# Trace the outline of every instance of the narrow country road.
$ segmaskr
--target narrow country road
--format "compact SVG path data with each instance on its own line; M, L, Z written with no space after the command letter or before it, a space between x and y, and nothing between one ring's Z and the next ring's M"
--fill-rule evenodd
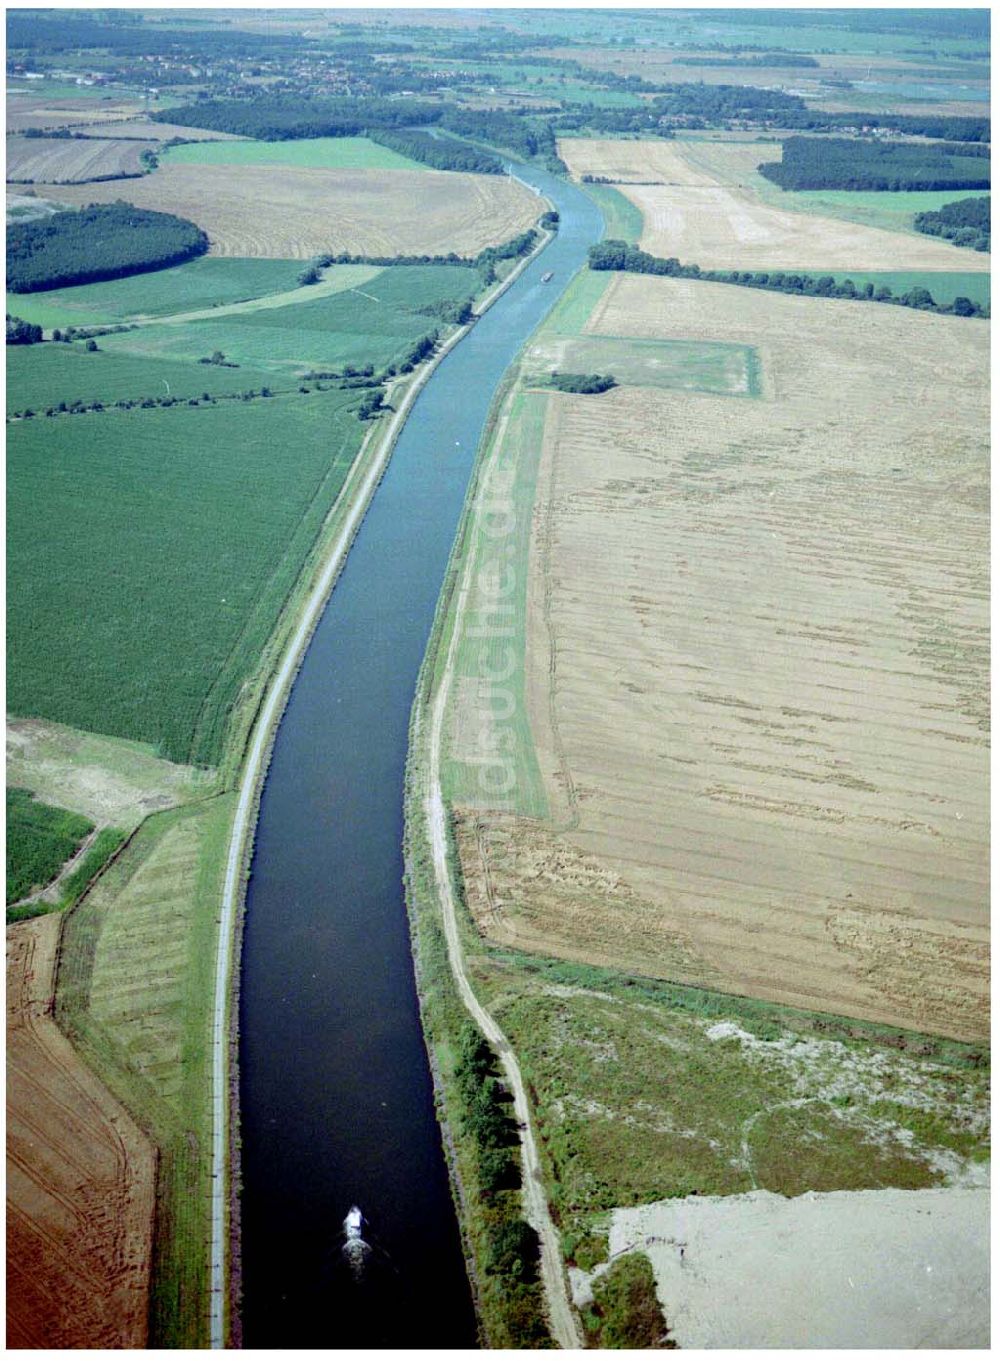
M542 1276L552 1334L561 1349L576 1349L584 1346L578 1319L570 1297L560 1249L559 1236L549 1210L525 1087L515 1052L495 1020L477 999L467 975L458 927L456 906L447 860L446 816L440 783L441 736L462 619L471 584L473 556L468 556L457 600L455 621L444 670L433 705L428 743L427 786L424 802L438 895L440 901L451 970L464 1005L498 1055L513 1097L522 1150L523 1184L526 1218L540 1237Z

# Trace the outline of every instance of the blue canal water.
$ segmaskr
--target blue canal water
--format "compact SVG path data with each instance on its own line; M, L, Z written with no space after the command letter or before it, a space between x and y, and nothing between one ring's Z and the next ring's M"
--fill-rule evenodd
M497 385L525 340L554 304L603 228L599 211L580 190L537 169L518 166L518 175L547 193L562 215L558 236L443 361L420 394L309 648L278 732L261 803L248 895L240 1011L243 1309L244 1346L262 1348L454 1348L476 1346L476 1330L420 1026L402 884L402 795L409 717L417 677L484 422ZM353 1203L362 1207L372 1250L359 1282L344 1265L342 1221Z

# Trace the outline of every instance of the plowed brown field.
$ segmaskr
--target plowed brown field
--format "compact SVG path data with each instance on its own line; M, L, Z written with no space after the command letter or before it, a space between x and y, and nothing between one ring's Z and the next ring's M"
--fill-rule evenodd
M485 247L512 238L536 221L541 210L539 198L507 177L424 171L339 170L259 165L166 164L152 174L123 186L115 183L51 188L51 196L75 204L112 201L121 197L141 208L174 212L197 223L210 237L212 254L244 257L307 258L324 252L386 255L448 253L475 254ZM37 192L44 197L47 187L37 184Z
M150 1143L77 1055L51 1019L55 960L61 918L53 914L7 929L8 1090L7 1095L7 1289L8 1345L15 1348L141 1348L146 1344L156 1156Z
M712 155L726 157L726 175L712 173L683 151L669 142L566 139L559 142L560 154L577 177L587 173L616 181L617 186L642 212L644 228L639 245L655 255L675 258L707 268L841 270L990 270L989 254L957 249L942 239L886 230L772 206L752 190L728 179L740 167L750 176L757 163L780 156L780 148L736 143L729 147L711 146Z
M979 1041L988 1034L988 523L988 327L980 322L654 278L619 275L589 319L591 334L752 344L761 356L763 395L759 400L623 386L597 398L555 394L549 401L531 547L526 654L527 702L552 816L548 824L480 810L463 818L459 838L470 905L488 935L530 948L811 1008Z

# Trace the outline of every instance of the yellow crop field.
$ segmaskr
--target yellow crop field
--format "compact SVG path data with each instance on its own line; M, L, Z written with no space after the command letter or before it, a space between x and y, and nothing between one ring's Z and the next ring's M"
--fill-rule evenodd
M540 212L538 197L507 177L426 171L337 170L263 165L164 164L155 173L123 186L114 182L54 188L38 185L37 192L73 204L113 201L123 197L140 208L172 212L197 223L209 235L212 254L242 257L307 258L324 252L384 255L455 253L471 255L513 237L534 223Z
M485 934L531 950L970 1040L987 1035L988 817L987 487L988 327L960 319L649 277L617 276L598 300L584 331L593 335L757 346L760 398L626 385L596 397L549 395L530 544L524 692L550 816L473 801L458 809L458 839L469 906ZM474 726L454 725L452 757L476 737Z
M959 251L946 240L893 231L780 207L761 197L755 186L757 163L780 156L780 147L737 143L700 143L687 146L664 142L569 139L560 142L560 153L577 177L588 174L610 179L642 212L644 227L639 246L655 255L675 258L707 268L813 270L989 270L989 255L967 250Z

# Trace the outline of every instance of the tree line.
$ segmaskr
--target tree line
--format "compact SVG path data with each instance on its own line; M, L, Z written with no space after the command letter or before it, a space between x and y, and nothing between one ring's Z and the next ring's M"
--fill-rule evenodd
M562 392L582 394L598 394L609 390L617 385L617 381L613 375L566 373L552 371L550 378L550 386Z
M797 136L784 140L782 160L758 165L758 172L785 190L835 189L888 191L989 188L989 168L981 165L980 158L953 155L932 144L895 143L837 138L813 138Z
M41 342L43 338L43 328L39 325L28 322L22 318L6 313L6 345L29 345Z
M914 219L914 226L918 231L950 240L956 245L986 252L990 251L991 218L989 197L963 199L944 205L940 210L917 213Z
M206 253L209 243L206 234L193 223L170 214L139 209L122 201L56 213L46 218L7 227L7 286L11 292L24 293L126 276L176 265Z
M990 310L964 296L956 297L951 304L937 304L927 288L917 286L898 296L886 285L875 286L870 280L859 288L850 278L839 282L831 275L818 276L780 271L703 270L696 264L683 265L677 258L659 258L621 240L607 240L592 246L589 251L590 269L622 271L706 281L781 292L795 295L879 302L964 317L987 317Z
M368 131L369 139L399 154L441 170L498 175L504 173L503 163L496 155L450 138L435 138L425 131L411 130L400 131L377 128Z

